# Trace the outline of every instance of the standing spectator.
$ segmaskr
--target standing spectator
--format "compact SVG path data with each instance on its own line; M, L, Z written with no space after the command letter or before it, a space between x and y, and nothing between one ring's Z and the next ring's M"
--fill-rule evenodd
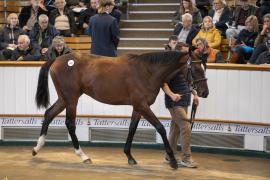
M48 48L51 44L54 37L58 35L59 35L59 31L54 27L49 24L49 19L47 15L44 14L39 16L39 20L38 21L29 33L29 37L31 41L31 44L36 47L37 45L41 50L41 54L43 55L47 52Z
M97 0L90 0L90 7L88 8L80 14L79 19L79 27L84 29L84 30L88 28L88 25L90 17L95 16L93 15L97 14L97 7L98 5Z
M110 15L117 19L118 24L119 24L121 17L122 13L116 5L112 6L112 9ZM113 0L113 4L114 3L116 2Z
M98 12L96 15L91 17L89 21L89 25L88 34L92 37L91 48L91 53L93 54L106 56L110 56L112 57L117 56L117 48L119 41L119 27L116 18L112 17L110 13L114 5L114 4L113 0L100 0L100 2Z
M73 51L69 48L68 48L65 42L63 37L61 36L57 36L52 40L52 44L49 48L44 57L45 62L46 61L50 61L54 60L58 57L65 54L71 53Z
M18 38L18 45L16 49L13 52L11 59L11 61L36 61L40 60L41 57L40 52L40 48L39 50L36 46L35 48L30 46L30 40L28 36L26 35L20 35Z
M259 10L259 15L260 19L263 19L264 15L270 13L270 1L268 0L258 0L256 3L257 6L260 7Z
M197 40L196 38L196 45L197 49L195 50L195 54L197 54L201 60L206 61L208 63L224 63L222 56L219 50L209 47L207 40L206 40L202 38L198 38Z
M265 44L266 44L267 50L261 54L259 56L256 62L256 64L270 64L270 37L268 37L268 38Z
M232 19L231 19L229 24L234 26L226 30L226 38L228 39L232 38L237 39L237 37L240 31L246 28L245 22L248 17L252 15L257 15L258 13L258 8L250 4L248 0L239 0L240 6L237 6L235 10L234 11Z
M231 16L231 12L229 8L226 4L225 0L214 0L213 4L214 6L214 8L209 11L209 17L210 15L213 19L214 26L218 29L223 37L227 36L226 35L226 31L228 27L227 24L227 22L228 24Z
M181 42L188 44L190 48L192 45L192 41L199 31L196 26L192 24L192 15L188 13L186 13L182 15L182 24L180 23L177 24L174 30L173 35L176 35L178 37L178 41Z
M50 24L54 26L60 33L60 35L67 37L74 36L76 29L75 19L73 11L69 9L66 5L66 1L64 0L55 0L55 3L54 3L57 9L52 10L50 15L49 20Z
M202 18L205 18L203 17L208 16L208 11L210 10L211 6L210 0L196 0L195 3L196 1L196 6L199 10L201 14Z
M207 40L209 47L216 49L219 49L220 47L221 41L221 37L220 33L213 25L213 21L211 17L210 16L206 16L205 18L204 16L202 27L201 29L194 39L192 40L192 44L195 45L196 43L196 39L201 38L203 38Z
M23 7L19 15L19 22L20 26L24 31L28 33L33 27L34 25L37 21L38 16L42 14L47 14L48 16L48 11L47 11L40 7L41 0L31 0L31 5L29 6Z
M259 55L265 51L267 51L267 47L266 47L265 43L268 37L270 37L270 12L263 17L263 26L262 30L258 35L256 39L254 44L255 48L249 61L248 62L248 63L255 64L257 59Z
M174 17L172 21L173 24L175 25L182 21L182 15L186 13L190 13L193 17L193 24L197 24L198 25L202 23L202 17L200 11L192 4L191 0L181 0L179 10L175 12Z
M17 45L17 42L19 35L23 34L23 30L18 26L18 18L17 14L13 13L12 13L8 15L7 20L7 24L0 32L0 54L1 60L8 60L11 58L12 52L16 49Z
M177 145L179 141L179 137L181 138L182 156L182 160L178 162L178 164L185 167L194 168L198 166L198 164L192 160L191 153L190 143L191 139L191 126L188 120L187 115L187 110L191 100L191 93L187 94L190 90L190 88L183 74L178 73L166 83L165 82L162 89L165 93L165 104L168 109L170 113L172 118L168 140L172 149L175 155L177 151ZM177 36L170 36L168 45L170 50L175 50L178 41ZM199 103L199 99L195 90L192 90L192 94L194 95L194 103L198 105ZM168 161L170 161L169 157L166 154L165 159ZM186 95L180 95L184 93Z
M251 56L253 51L255 40L258 34L258 21L256 16L252 15L246 19L245 25L245 29L241 30L238 37L236 41L236 46L230 50L237 55L234 56L237 57L234 61L239 64L246 64L249 59Z

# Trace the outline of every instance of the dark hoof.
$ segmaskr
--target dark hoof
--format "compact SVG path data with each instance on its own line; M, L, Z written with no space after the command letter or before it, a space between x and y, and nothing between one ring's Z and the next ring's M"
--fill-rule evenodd
M128 164L131 165L136 165L137 163L134 159L130 159L129 161L128 159Z
M37 154L37 153L33 148L32 152L32 156L36 156Z
M87 159L83 161L83 163L88 164L92 164L92 163L91 159Z
M178 167L178 165L176 160L172 160L171 162L170 160L170 165L172 169L176 170Z

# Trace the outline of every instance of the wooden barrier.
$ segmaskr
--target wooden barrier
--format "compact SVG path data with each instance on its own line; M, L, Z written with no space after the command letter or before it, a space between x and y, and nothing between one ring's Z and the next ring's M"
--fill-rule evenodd
M68 47L75 51L89 52L91 48L91 37L87 36L81 36L77 37L64 37L66 44L67 42Z

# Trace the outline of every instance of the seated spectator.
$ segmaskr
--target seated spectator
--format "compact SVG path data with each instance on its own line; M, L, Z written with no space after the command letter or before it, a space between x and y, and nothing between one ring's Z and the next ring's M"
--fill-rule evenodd
M195 0L196 6L199 10L201 14L202 18L205 18L203 17L208 16L208 11L209 11L211 7L210 0ZM212 0L211 1L212 3Z
M246 64L249 59L251 56L253 51L255 40L258 34L258 21L256 16L252 15L248 17L245 22L245 29L241 30L238 37L236 41L236 46L231 49L232 52L236 54L234 57L238 57L233 61L239 64Z
M0 32L0 56L1 60L8 60L11 58L12 52L16 49L17 45L17 42L19 35L23 34L23 30L18 26L18 18L17 14L13 13L12 13L8 15L7 20L7 24Z
M38 46L41 50L41 54L43 55L47 52L48 48L51 44L54 37L58 35L59 35L59 31L54 27L49 24L49 20L48 16L43 14L39 16L39 20L38 21L29 33L29 37L31 41L32 46Z
M66 5L66 1L64 0L55 0L55 3L54 3L57 9L52 10L50 15L49 20L50 24L54 26L60 33L60 35L67 37L74 36L74 34L76 30L76 26L75 21L74 14Z
M267 51L267 47L266 47L265 43L268 37L270 37L270 12L263 17L263 26L262 30L258 35L256 39L254 44L255 48L249 61L248 62L248 63L253 64L255 64L257 59L259 55L265 51Z
M66 0L66 4L69 9L73 9L74 8L79 4L80 0Z
M93 15L97 14L97 0L90 0L90 7L88 8L80 14L79 19L79 27L84 29L84 30L88 28L88 25L90 17L95 16Z
M173 24L175 25L182 21L182 15L186 13L190 13L193 17L193 24L194 24L198 25L202 23L202 17L200 11L192 4L191 0L181 0L179 10L175 12L174 17L172 21Z
M226 31L226 38L228 39L232 38L237 39L237 37L240 31L246 28L245 23L245 22L248 17L252 15L257 15L258 13L258 8L250 4L248 0L239 0L240 6L236 6L236 8L234 11L232 19L231 19L229 24L233 26L229 28Z
M83 11L85 11L87 8L87 3L86 5L85 0L79 0L79 1L78 5L73 8L72 9L73 13L74 12L75 19L79 17Z
M201 38L205 38L207 40L209 47L216 49L219 49L221 44L221 37L220 33L213 25L213 21L211 17L210 16L206 16L205 18L204 16L202 27L198 34L196 36L192 41L192 44L195 45L196 45L196 39Z
M26 32L28 33L33 27L36 22L37 22L37 18L42 14L47 14L48 16L48 12L49 11L45 10L39 6L41 0L31 0L31 5L29 6L23 7L19 15L19 24L22 29Z
M41 56L40 53L40 49L36 48L30 46L30 40L28 36L26 35L20 35L18 38L18 45L16 49L13 52L11 59L11 61L36 61L40 60Z
M52 41L52 45L50 46L48 51L45 53L44 60L47 61L51 61L58 57L59 56L70 53L73 51L69 48L68 48L65 42L63 37L61 36L56 36Z
M165 50L168 51L174 51L176 46L178 43L178 37L175 35L173 35L169 37L169 43L165 45Z
M259 56L256 62L256 64L270 64L270 38L269 36L265 44L267 48L267 50L261 54Z
M221 54L219 50L209 47L207 40L203 38L200 38L196 39L196 45L197 49L195 50L195 54L199 56L199 59L203 60L201 61L206 61L208 63L224 63L225 61L223 59Z
M183 13L181 20L182 18L182 23L178 23L175 28L173 34L174 36L175 34L178 38L178 41L181 42L188 44L190 48L192 45L192 41L199 31L196 26L197 25L192 25L192 22L193 18L191 14L187 13L185 13L184 15Z
M226 24L229 23L230 18L231 16L231 12L228 6L226 6L226 4L225 0L214 0L213 2L214 8L209 11L209 17L210 15L213 19L214 26L218 29L223 37L227 36L226 35L226 31L228 27Z

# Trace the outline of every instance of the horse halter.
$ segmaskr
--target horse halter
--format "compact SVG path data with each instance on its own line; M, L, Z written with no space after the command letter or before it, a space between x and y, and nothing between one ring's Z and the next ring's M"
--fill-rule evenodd
M206 65L203 61L199 60L193 61L192 60L190 57L189 60L187 62L187 70L188 68L187 75L187 81L192 88L194 89L198 88L196 86L196 84L202 81L207 81L207 78L203 77L205 78L195 79L193 79L193 72L191 66L192 68L192 64L197 63L203 63L203 64L205 68L204 72L206 69Z

